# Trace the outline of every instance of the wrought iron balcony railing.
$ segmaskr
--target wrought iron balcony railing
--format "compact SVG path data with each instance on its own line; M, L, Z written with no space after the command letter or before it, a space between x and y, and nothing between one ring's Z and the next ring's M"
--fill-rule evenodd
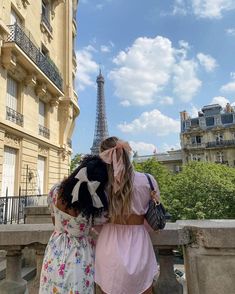
M235 140L224 140L220 141L209 142L206 144L206 148L211 148L222 147L231 146L235 146Z
M47 128L39 124L39 135L43 136L48 139L50 139L50 130Z
M63 91L63 81L58 69L48 56L43 55L40 50L34 43L30 34L28 33L21 27L16 23L13 25L9 25L10 33L8 37L7 42L15 42L24 52L39 68L55 85L57 87L62 91Z
M41 20L46 26L50 32L51 34L52 32L52 27L50 23L49 17L46 15L42 13L41 16Z
M6 107L6 119L11 121L21 126L23 126L23 116L22 114L7 106Z

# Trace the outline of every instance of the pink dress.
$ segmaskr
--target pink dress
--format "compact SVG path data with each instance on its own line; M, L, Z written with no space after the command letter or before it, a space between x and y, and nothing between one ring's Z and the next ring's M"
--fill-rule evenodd
M95 262L95 281L102 289L105 293L112 294L139 294L145 291L152 285L154 276L157 274L158 269L155 255L148 231L144 225L128 225L110 224L108 223L103 226L97 242ZM143 215L147 212L150 198L150 189L148 181L144 173L135 172L134 179L134 185L132 207L132 213L140 215ZM151 175L151 179L156 190L159 192L158 186L154 178Z

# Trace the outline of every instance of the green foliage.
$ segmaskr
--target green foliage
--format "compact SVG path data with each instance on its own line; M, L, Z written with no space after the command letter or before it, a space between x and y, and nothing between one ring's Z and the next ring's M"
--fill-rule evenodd
M173 174L164 166L155 159L153 158L141 163L135 163L134 161L134 167L137 171L151 174L157 180L161 194L162 201L165 203L165 199L169 193L169 189L171 185L171 183L173 179Z
M165 168L155 161L149 160L150 161L135 165L137 170L151 173L158 181L162 194L164 204L172 216L172 220L183 219L220 219L235 218L235 169L227 166L213 163L203 162L192 162L182 168L183 169L181 173L174 175L166 171Z
M81 156L83 155L80 154L74 154L76 155L72 158L70 166L70 172L72 172L79 164L81 160Z

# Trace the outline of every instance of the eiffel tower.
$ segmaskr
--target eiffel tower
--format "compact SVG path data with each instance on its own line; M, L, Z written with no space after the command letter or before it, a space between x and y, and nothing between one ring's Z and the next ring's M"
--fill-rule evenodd
M96 81L97 85L97 99L96 120L95 131L94 135L93 144L91 148L91 154L96 155L100 154L99 153L99 148L101 143L104 139L108 137L108 131L106 115L105 108L104 84L105 81L100 68L99 74L97 77Z

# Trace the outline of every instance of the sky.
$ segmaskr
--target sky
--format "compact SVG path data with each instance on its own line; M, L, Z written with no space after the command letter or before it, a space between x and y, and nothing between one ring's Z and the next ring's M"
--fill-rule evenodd
M100 67L105 80L106 113L109 135L114 135L130 142L132 149L140 155L146 155L180 148L180 111L186 110L193 117L197 116L197 112L205 105L218 103L224 106L229 102L235 105L235 0L97 0L79 0L77 15L77 21L78 29L76 41L76 52L78 63L78 69L76 79L76 89L78 93L78 103L81 111L76 123L72 139L74 153L89 153L93 142L95 126L97 93L96 80Z

